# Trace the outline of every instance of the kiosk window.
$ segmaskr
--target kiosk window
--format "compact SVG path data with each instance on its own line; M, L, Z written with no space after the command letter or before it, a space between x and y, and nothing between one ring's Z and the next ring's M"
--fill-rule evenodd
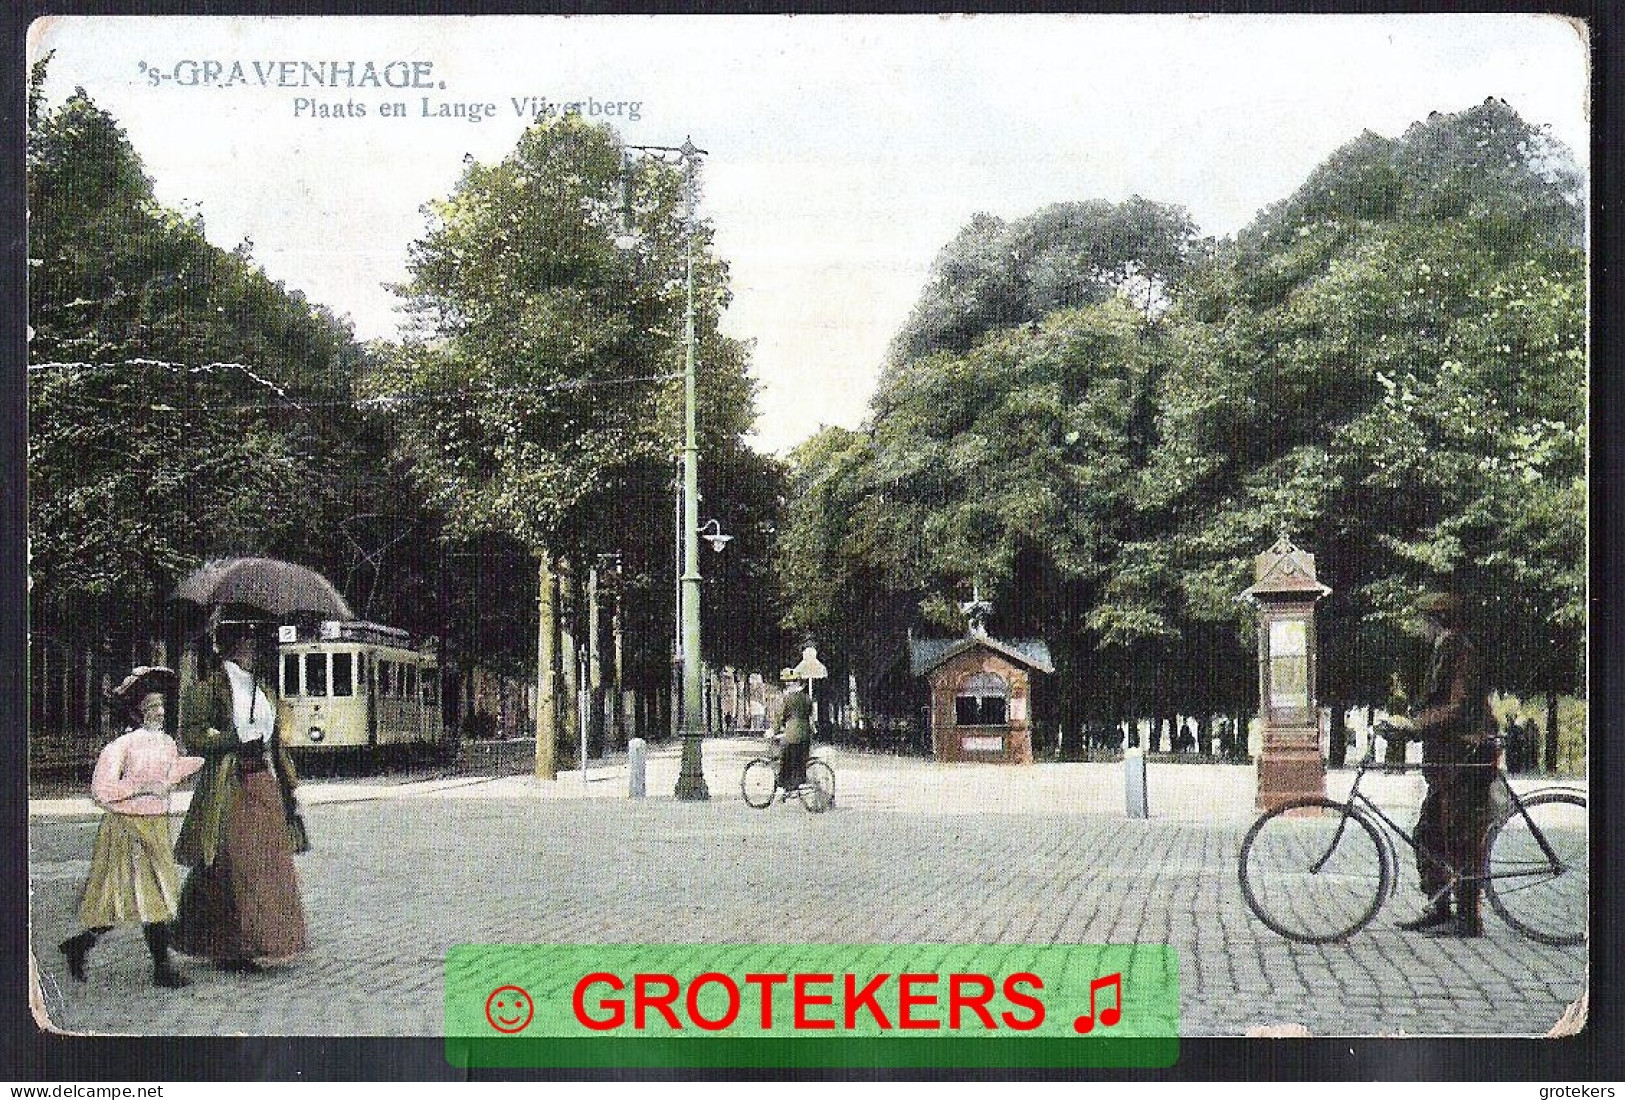
M305 694L312 696L324 696L328 695L327 684L327 667L328 653L310 653L305 655Z
M983 672L970 677L959 689L955 702L955 717L957 726L983 726L1004 725L1008 722L1007 711L1008 684L996 674Z
M283 658L282 679L281 691L284 697L300 695L299 676L300 663L298 654L285 654Z

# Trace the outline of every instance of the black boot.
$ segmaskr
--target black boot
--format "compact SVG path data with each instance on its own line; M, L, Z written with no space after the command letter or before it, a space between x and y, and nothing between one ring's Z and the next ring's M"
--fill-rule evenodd
M83 982L87 980L85 971L86 957L101 935L110 929L106 926L88 929L59 944L59 949L66 959L70 973L74 979Z
M1465 938L1475 938L1484 935L1479 910L1480 886L1477 882L1470 884L1459 884L1455 887L1456 905L1456 917L1451 925L1439 930L1439 934Z
M263 973L267 969L252 958L229 958L216 961L215 965L219 970L236 973L255 974Z
M143 933L154 962L154 971L153 980L155 985L166 988L180 988L189 985L190 981L173 967L169 955L169 927L167 923L156 922L143 924Z
M1445 890L1422 915L1407 921L1400 922L1398 926L1401 930L1412 931L1428 930L1451 924L1453 920L1449 899L1449 892Z

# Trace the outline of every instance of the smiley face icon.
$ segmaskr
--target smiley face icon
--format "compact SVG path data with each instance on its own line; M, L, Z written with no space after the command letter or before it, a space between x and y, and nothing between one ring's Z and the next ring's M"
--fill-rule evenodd
M504 985L494 990L487 999L485 1010L487 1020L495 1030L507 1034L515 1034L529 1026L534 1016L534 1003L527 991L518 985Z

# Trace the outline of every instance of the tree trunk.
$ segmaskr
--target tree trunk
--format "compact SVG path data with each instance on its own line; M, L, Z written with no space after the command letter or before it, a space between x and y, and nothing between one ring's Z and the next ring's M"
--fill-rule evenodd
M601 647L601 626L599 600L600 588L598 568L594 566L590 569L588 579L588 679L590 692L588 744L591 755L602 758L605 750L605 708L603 666Z
M539 595L538 604L537 703L535 713L536 754L535 775L540 780L556 780L556 747L558 732L556 661L557 601L550 554L545 550L537 550Z
M90 648L86 647L83 653L82 672L82 703L80 728L86 736L93 740L97 731L94 683L94 654Z
M64 648L62 658L58 663L60 673L57 688L59 695L59 711L61 727L66 735L73 741L79 740L74 736L73 717L75 712L72 681L73 665L71 650Z
M612 687L616 702L611 724L613 741L617 748L625 748L631 736L628 730L628 693L623 682L624 672L624 644L622 620L622 608L623 590L618 582L613 595L611 622L612 642Z
M1329 763L1334 767L1343 767L1346 761L1347 751L1347 723L1346 708L1341 702L1333 702L1331 713L1329 753Z
M561 717L560 726L561 742L568 746L567 753L574 756L580 732L579 709L577 699L578 684L577 647L574 620L577 602L577 590L570 564L567 560L560 558L558 564L559 614L559 666L561 681L559 692Z
M1547 691L1545 754L1545 770L1549 775L1557 771L1559 758L1558 745L1558 697L1556 691Z

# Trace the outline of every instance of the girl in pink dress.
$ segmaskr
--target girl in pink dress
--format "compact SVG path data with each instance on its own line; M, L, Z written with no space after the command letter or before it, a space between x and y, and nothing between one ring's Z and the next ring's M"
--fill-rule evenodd
M79 917L88 928L59 945L73 977L84 982L86 957L101 935L117 924L140 922L154 963L154 984L174 989L190 983L171 964L169 953L169 923L176 915L180 889L178 869L173 858L168 816L170 788L202 768L203 758L181 756L176 743L165 731L166 696L178 680L170 668L144 666L134 670L112 694L138 724L106 746L99 755L91 783L92 798L106 811L96 837L89 876L83 892Z

